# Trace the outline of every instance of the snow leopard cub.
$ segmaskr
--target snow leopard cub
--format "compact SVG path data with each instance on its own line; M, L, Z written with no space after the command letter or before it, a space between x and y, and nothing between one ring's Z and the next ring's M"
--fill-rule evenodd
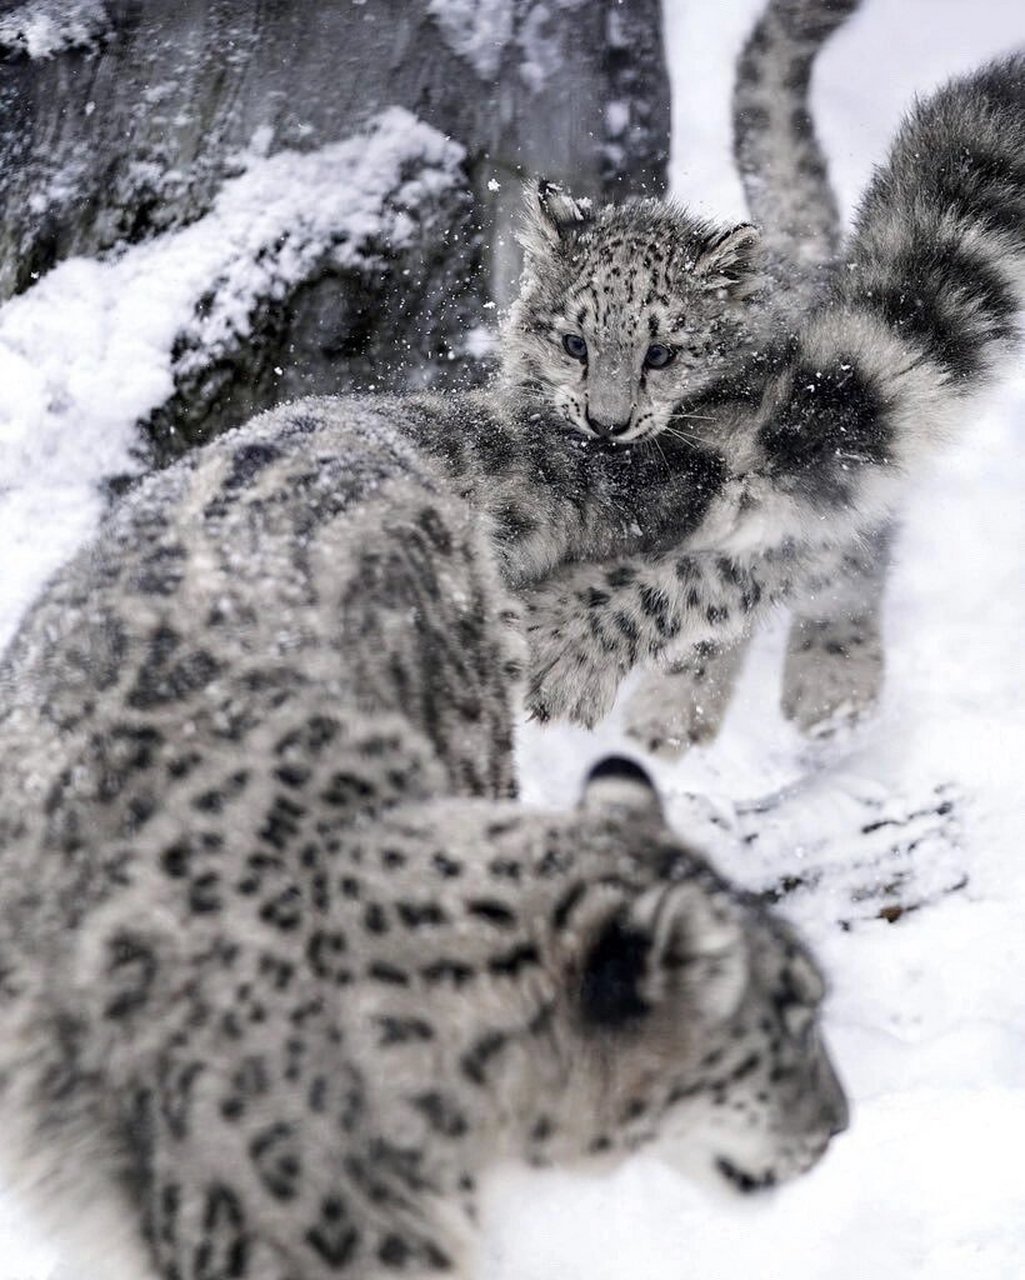
M567 566L530 592L531 706L540 718L565 715L591 725L608 713L623 675L638 662L675 659L702 643L722 644L743 636L767 604L799 594L822 595L867 573L878 559L870 548L899 508L910 475L936 451L1019 347L1025 284L1025 187L1018 158L1025 143L1025 59L1018 55L951 83L912 111L863 199L842 269L793 332L780 334L741 368L726 371L713 387L700 378L677 404L667 431L647 437L665 453L665 480L634 495L631 506L648 547L662 551ZM566 297L590 287L577 245L595 219L585 216L560 223L558 249ZM867 639L855 611L846 645L855 649ZM675 489L681 507L674 545L669 494ZM634 310L628 306L622 325L634 327Z
M749 223L724 229L690 215L672 203L650 199L592 208L590 202L576 201L551 184L542 183L528 196L522 237L526 261L521 290L511 308L504 338L501 378L512 396L532 392L553 415L588 438L627 443L682 428L674 422L679 401L714 384L724 368L740 362L766 344L773 331L771 313L757 273L759 234Z
M817 1032L822 983L814 964L786 927L723 881L666 824L648 777L623 760L597 768L576 811L532 813L512 803L512 700L521 666L516 608L502 590L481 520L376 402L303 401L263 416L144 482L34 606L0 669L0 1106L4 1161L59 1232L71 1235L76 1268L106 1280L302 1280L472 1277L478 1178L497 1157L553 1164L619 1157L645 1144L747 1192L801 1173L847 1123L844 1097Z
M734 97L734 147L749 207L760 227L712 228L670 205L649 201L594 212L560 193L528 201L527 271L518 311L510 318L508 371L526 381L530 374L555 409L579 426L579 394L586 397L585 427L612 384L624 403L633 403L640 439L674 414L669 430L697 443L696 434L676 411L684 396L699 397L702 389L796 326L822 286L822 268L835 258L840 242L839 218L823 155L810 118L808 98L812 65L826 40L858 6L858 0L771 0L752 31L739 58ZM885 557L875 566L866 555L846 583L843 598L798 596L784 676L783 709L807 731L832 723L840 710L855 719L875 704L883 662L877 610ZM715 734L724 714L749 636L734 642L703 641L670 664L669 673L650 673L635 691L626 712L627 729L650 750L669 755ZM637 378L638 322L657 327L651 305L653 288L663 309L685 321L686 346L675 340L652 345ZM545 312L559 323L563 342L583 353L578 386L566 361L552 360L553 344L522 339L524 333L540 335ZM601 297L604 314L599 326L585 305L567 315L579 281L587 299ZM568 237L574 241L568 276L558 259ZM644 397L657 397L662 411L652 416ZM717 252L723 252L723 275L711 265ZM588 329L594 352L573 326Z

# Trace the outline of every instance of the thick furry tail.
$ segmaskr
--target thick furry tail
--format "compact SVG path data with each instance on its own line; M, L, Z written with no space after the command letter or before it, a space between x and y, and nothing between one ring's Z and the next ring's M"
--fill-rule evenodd
M851 304L880 321L932 364L947 386L969 385L990 367L1000 350L1018 341L1017 315L1025 297L1025 57L1025 52L952 83L915 109L898 133L888 162L876 174L863 199L851 245L852 267L841 290Z
M788 266L810 270L834 260L842 243L840 219L824 156L816 135L809 107L810 82L815 58L829 37L859 6L862 0L769 0L746 42L739 58L733 96L733 150L752 219L762 230L764 243L772 256Z
M848 508L875 519L899 496L903 473L941 444L965 416L971 396L983 389L1020 343L1025 290L1025 53L953 82L915 107L901 128L886 163L877 172L864 197L847 253L829 299L812 313L766 389L759 415L758 443L765 475L821 510Z

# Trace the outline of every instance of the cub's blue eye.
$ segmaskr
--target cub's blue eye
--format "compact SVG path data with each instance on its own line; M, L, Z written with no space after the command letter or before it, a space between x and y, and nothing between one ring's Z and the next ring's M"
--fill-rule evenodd
M572 357L582 362L586 362L588 353L586 341L579 335L570 333L563 336L563 346L567 353Z
M645 365L649 368L657 369L665 367L673 360L675 353L673 349L664 344L657 343L651 345L647 350L645 358Z

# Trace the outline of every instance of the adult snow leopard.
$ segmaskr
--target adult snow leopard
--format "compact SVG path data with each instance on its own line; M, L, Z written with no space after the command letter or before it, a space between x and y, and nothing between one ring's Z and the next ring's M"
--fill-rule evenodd
M817 1032L821 977L788 928L721 880L666 824L648 777L626 761L607 761L591 775L578 811L532 814L512 803L511 702L522 663L516 609L502 591L481 520L376 403L320 399L271 412L144 482L34 606L0 669L0 1119L3 1159L58 1230L73 1234L75 1267L104 1280L252 1280L472 1276L477 1180L495 1158L554 1164L618 1157L648 1143L747 1192L802 1172L846 1124L845 1101Z
M689 223L652 204L591 212L563 199L547 211L548 245L543 257L536 234L534 268L544 281L523 296L517 316L523 385L531 385L540 422L558 414L594 447L595 472L605 470L612 446L587 418L590 386L604 387L604 364L618 369L629 356L640 386L668 371L671 394L618 419L616 437L648 457L664 455L663 479L649 488L644 474L624 509L641 554L568 567L531 593L532 707L539 716L566 715L592 725L608 711L621 677L633 664L741 635L765 604L800 592L826 591L872 572L866 546L897 508L909 473L935 451L1018 344L1025 272L1025 60L1017 55L953 82L913 110L862 201L842 268L794 333L780 332L751 354L745 367L713 376L689 351L690 302L704 282L724 304L747 293L752 266L747 236L701 239ZM594 266L609 244L623 244L629 224L631 273L614 298L593 305ZM643 366L652 345L658 348L658 369ZM865 639L854 625L848 644L854 648ZM669 283L675 271L685 276L685 289Z

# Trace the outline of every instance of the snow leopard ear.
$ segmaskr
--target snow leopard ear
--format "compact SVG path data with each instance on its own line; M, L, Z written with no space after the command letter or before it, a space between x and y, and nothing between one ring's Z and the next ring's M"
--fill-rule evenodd
M758 272L762 254L761 233L753 224L742 223L728 229L717 231L707 238L698 255L694 269L696 275L702 278L705 288L725 291L733 298L744 298L761 287L761 280Z
M625 908L620 907L593 933L581 970L580 997L582 1017L591 1025L615 1030L662 1009L684 1018L700 1017L711 1022L723 1022L735 1013L748 984L748 960L741 922L724 895L721 901L706 885L695 880L654 886Z
M564 242L572 233L590 221L593 216L590 199L573 199L560 187L542 178L526 184L524 190L526 210L525 224L519 239L525 250L542 253Z
M643 768L626 757L610 756L600 761L591 771L585 783L579 806L587 810L624 810L638 815L662 819L663 813L660 798L652 780Z

